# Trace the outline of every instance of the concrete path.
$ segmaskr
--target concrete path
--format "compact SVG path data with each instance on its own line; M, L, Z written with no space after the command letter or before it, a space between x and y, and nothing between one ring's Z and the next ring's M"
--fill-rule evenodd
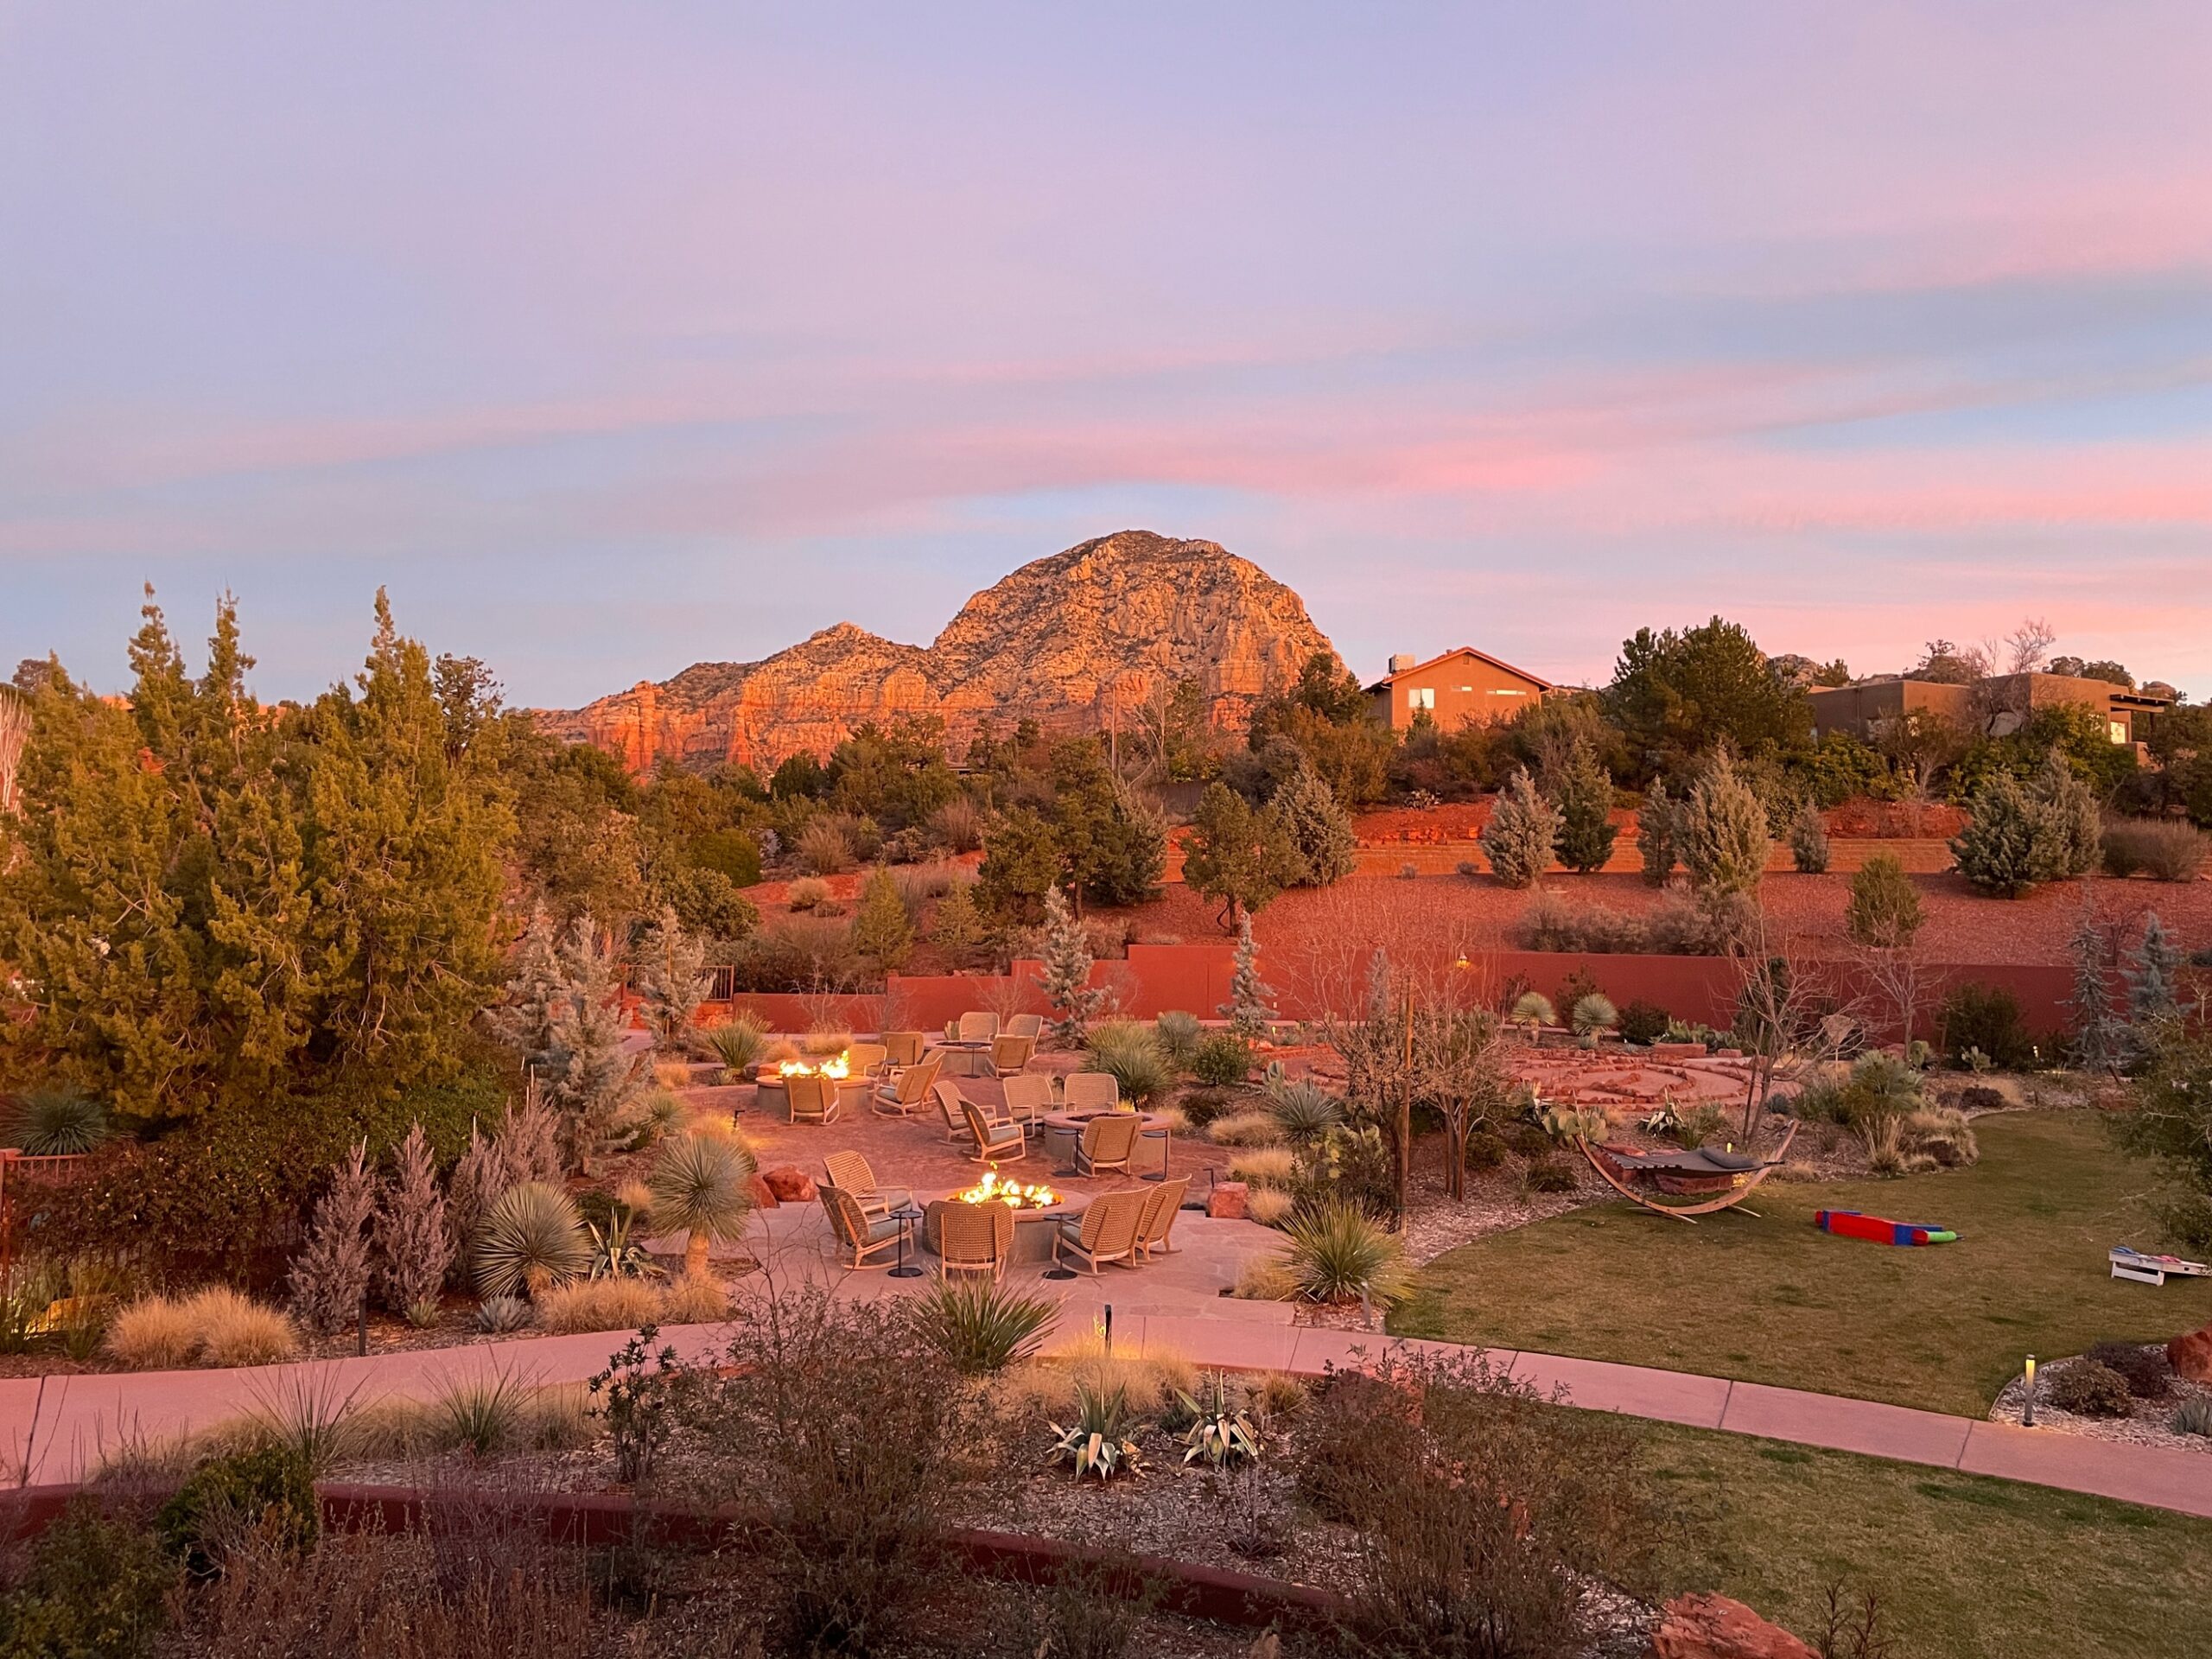
M1492 1350L1492 1357L1547 1393L1561 1388L1574 1406L2002 1478L2212 1517L2212 1454L2097 1440L1837 1396L1567 1357ZM621 1332L505 1340L252 1369L44 1377L0 1382L0 1441L11 1478L28 1484L74 1482L132 1444L158 1444L306 1397L367 1403L384 1397L432 1398L455 1383L501 1373L537 1386L581 1382L603 1368ZM1090 1340L1110 1307L1116 1350L1127 1353L1173 1352L1204 1367L1279 1370L1311 1376L1390 1347L1449 1353L1457 1346L1293 1325L1287 1306L1236 1300L1219 1294L1258 1229L1192 1216L1177 1229L1185 1249L1143 1270L1024 1285L1058 1298L1061 1310L1047 1352ZM823 1283L842 1294L880 1297L918 1282L836 1269L806 1232L800 1211L775 1229L769 1268L779 1277ZM728 1327L698 1325L662 1333L688 1361L709 1361L727 1346Z

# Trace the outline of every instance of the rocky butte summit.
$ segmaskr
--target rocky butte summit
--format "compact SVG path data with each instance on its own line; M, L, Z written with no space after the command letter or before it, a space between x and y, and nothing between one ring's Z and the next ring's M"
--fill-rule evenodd
M942 716L957 752L986 720L1005 727L1030 717L1052 730L1096 730L1133 716L1149 696L1184 678L1195 679L1216 725L1240 726L1255 702L1287 688L1314 651L1335 653L1294 591L1217 543L1128 530L1027 564L971 598L928 647L897 644L844 621L757 663L698 663L662 683L645 682L573 711L539 713L541 728L562 739L601 746L639 773L666 760L702 770L728 760L769 768L795 752L824 754L857 726L911 714Z

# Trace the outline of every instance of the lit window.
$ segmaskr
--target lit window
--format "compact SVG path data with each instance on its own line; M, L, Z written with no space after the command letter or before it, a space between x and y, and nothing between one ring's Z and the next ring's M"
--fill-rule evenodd
M2127 723L2122 721L2113 720L2108 721L2108 736L2111 742L2117 745L2125 745L2130 741Z
M1408 694L1409 707L1414 710L1427 710L1433 711L1435 706L1435 692L1433 688L1421 687L1410 689Z

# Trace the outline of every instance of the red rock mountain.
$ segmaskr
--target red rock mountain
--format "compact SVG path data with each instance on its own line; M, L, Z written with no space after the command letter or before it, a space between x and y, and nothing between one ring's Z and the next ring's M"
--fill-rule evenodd
M664 683L645 683L573 711L540 713L541 728L566 740L599 744L641 772L665 757L702 769L728 760L766 768L801 750L823 755L857 725L911 713L943 716L957 751L987 718L1005 726L1028 716L1055 730L1100 730L1119 709L1126 720L1157 690L1184 677L1197 679L1217 725L1240 725L1255 701L1286 688L1313 651L1334 652L1294 591L1217 544L1130 531L1096 539L1024 566L970 599L929 647L901 645L842 622L757 663L697 663Z

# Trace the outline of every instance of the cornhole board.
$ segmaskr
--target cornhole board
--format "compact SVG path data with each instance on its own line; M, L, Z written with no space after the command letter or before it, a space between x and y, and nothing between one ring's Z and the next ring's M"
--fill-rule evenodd
M2212 1267L2168 1255L2148 1255L2127 1247L2116 1247L2108 1252L2112 1277L2163 1287L2168 1276L2212 1277Z
M1938 1226L1897 1222L1859 1212L1822 1210L1815 1213L1816 1224L1823 1230L1837 1236L1857 1238L1894 1246L1910 1247L1955 1242L1960 1236L1954 1230Z

